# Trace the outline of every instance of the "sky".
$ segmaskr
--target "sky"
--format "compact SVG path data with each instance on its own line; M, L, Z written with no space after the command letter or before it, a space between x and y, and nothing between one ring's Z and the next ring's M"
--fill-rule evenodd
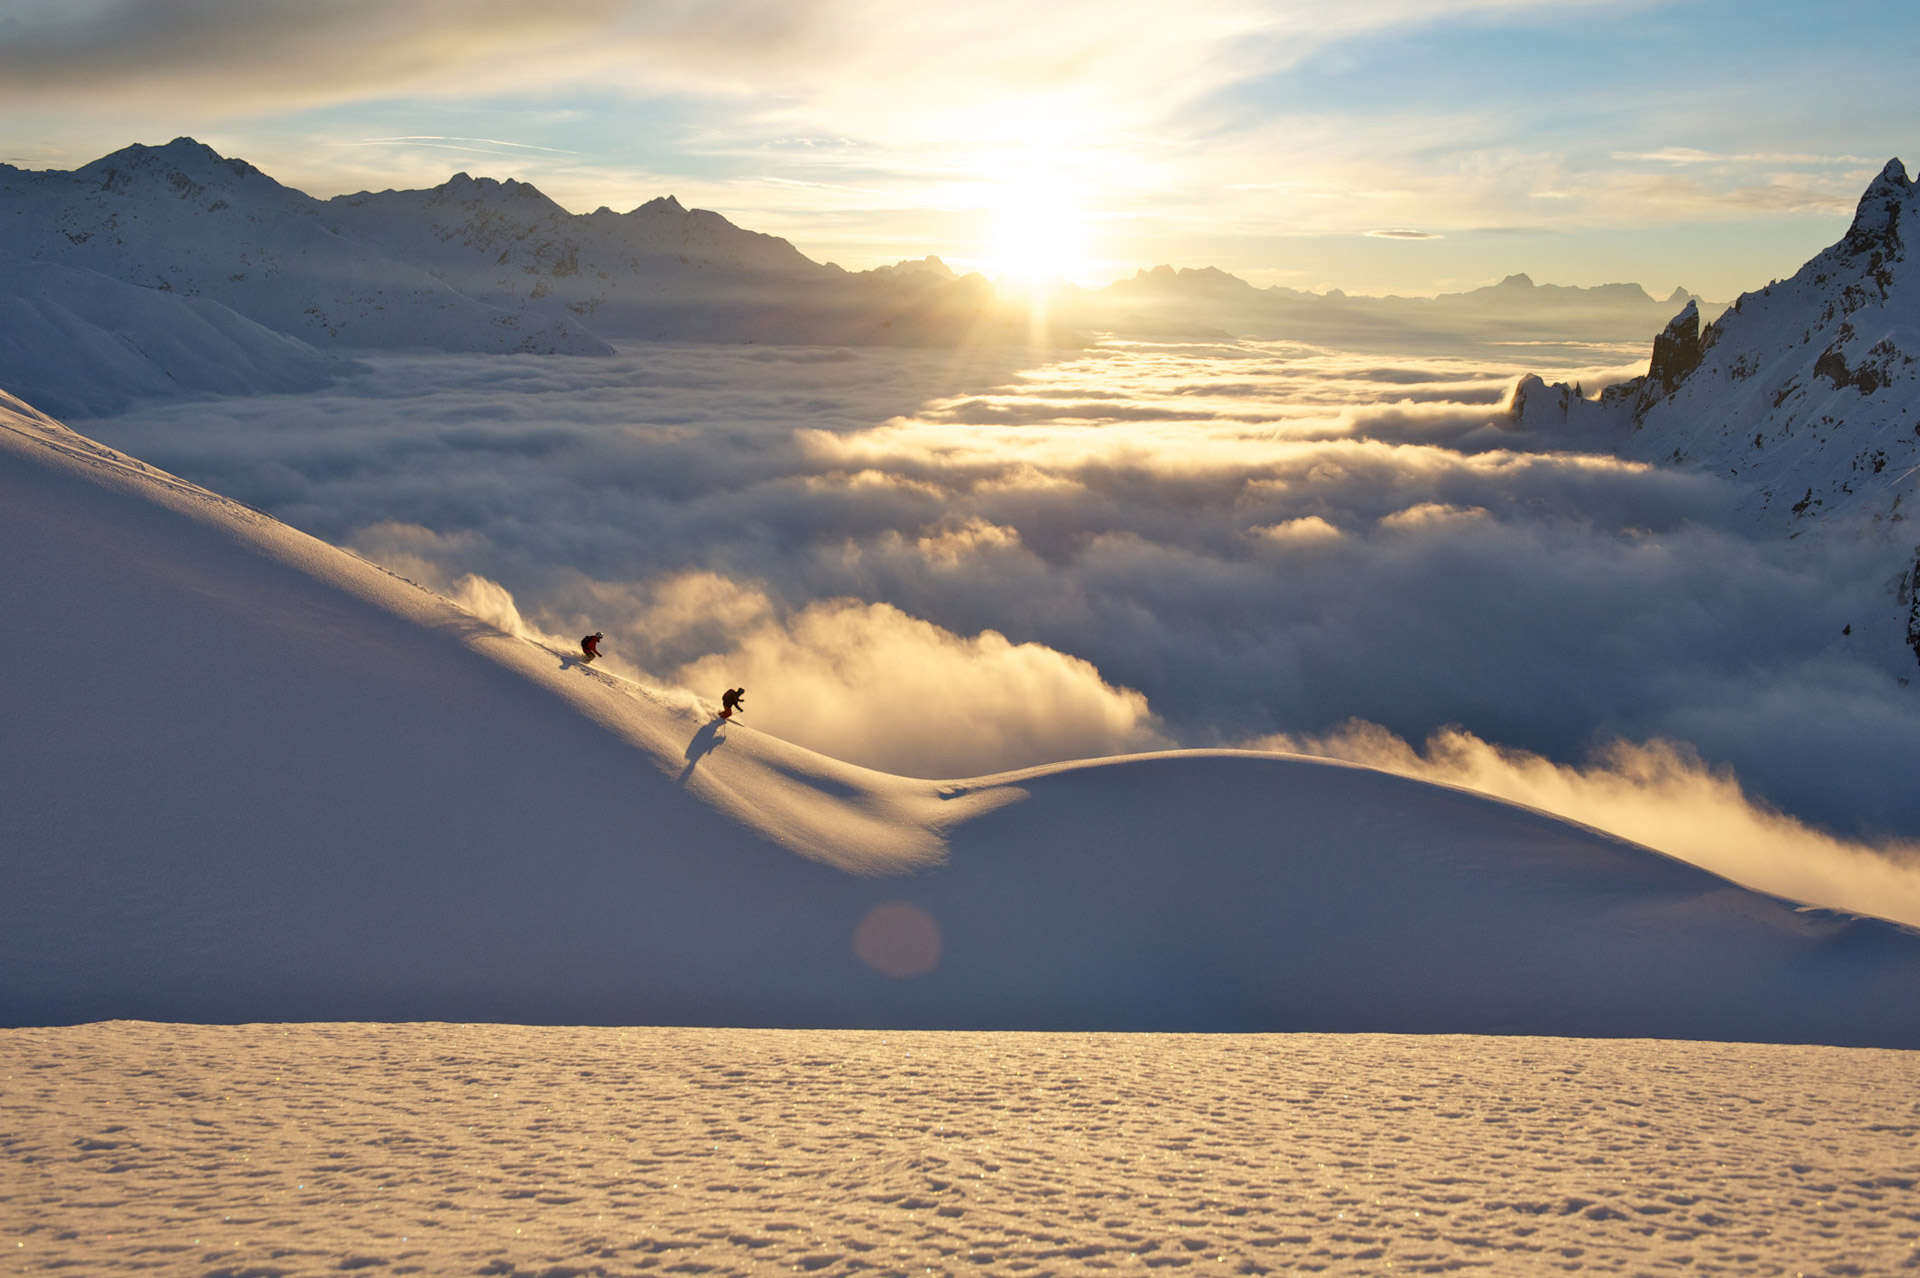
M961 269L1062 276L1096 286L1152 265L1217 266L1262 285L1416 295L1473 288L1518 271L1559 284L1641 283L1660 296L1679 285L1721 301L1785 275L1840 233L1864 184L1895 154L1911 162L1920 88L1920 10L1899 1L1646 3L1567 0L1069 0L1044 6L1012 0L552 0L11 0L0 12L0 160L28 168L72 168L126 144L192 136L315 195L435 185L455 171L530 181L572 210L625 209L666 193L854 269L935 253Z

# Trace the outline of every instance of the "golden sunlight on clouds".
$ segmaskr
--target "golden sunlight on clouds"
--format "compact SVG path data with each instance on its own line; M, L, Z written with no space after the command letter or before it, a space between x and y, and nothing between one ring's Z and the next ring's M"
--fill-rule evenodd
M1249 534L1273 542L1291 545L1298 545L1338 540L1342 535L1338 528L1319 515L1296 518L1272 525L1256 527L1249 530Z
M1483 506L1465 508L1434 502L1425 502L1394 512L1378 521L1383 528L1407 530L1424 528L1437 523L1487 518L1489 513Z
M1013 643L994 630L963 637L886 605L842 599L818 602L784 618L769 610L759 625L728 637L731 647L695 660L674 672L675 683L697 690L744 685L748 690L746 723L836 758L922 778L967 776L1064 758L1099 756L1150 748L1162 742L1143 694L1108 684L1091 663L1037 643Z
M1920 843L1894 841L1876 845L1835 837L1749 797L1731 769L1710 767L1689 747L1669 741L1612 742L1586 768L1557 763L1532 752L1503 748L1456 727L1429 736L1423 753L1379 725L1357 721L1324 738L1272 736L1255 743L1258 747L1348 760L1423 780L1459 786L1542 810L1641 843L1753 888L1794 899L1920 926Z
M954 566L964 559L981 551L1010 550L1020 548L1021 540L1017 529L992 523L974 515L960 526L931 531L917 539L916 545L920 554L931 563L946 567Z

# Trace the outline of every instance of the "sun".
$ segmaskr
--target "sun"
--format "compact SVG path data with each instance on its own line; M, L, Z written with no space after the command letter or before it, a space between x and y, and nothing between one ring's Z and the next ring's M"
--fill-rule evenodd
M1009 183L1000 194L994 219L990 254L987 261L989 275L1009 283L1024 285L1044 284L1077 275L1088 254L1085 218L1070 193L1058 184L1040 181Z

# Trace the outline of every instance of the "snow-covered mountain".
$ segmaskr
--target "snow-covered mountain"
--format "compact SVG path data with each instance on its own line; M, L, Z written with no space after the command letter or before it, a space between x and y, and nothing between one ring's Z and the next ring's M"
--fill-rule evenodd
M249 320L215 300L131 285L91 271L24 259L0 250L0 385L65 416L93 416L121 410L132 398L204 393L241 394L303 391L323 387L350 363Z
M1893 924L1797 908L1633 844L1483 796L1324 760L1226 751L1181 752L1057 765L945 784L889 776L834 761L715 717L692 692L650 690L493 628L390 573L89 440L9 397L0 406L0 641L0 777L0 1021L397 1019L757 1025L1489 1031L1791 1040L1920 1047L1920 936Z
M1741 485L1741 506L1758 524L1796 536L1822 526L1877 538L1901 564L1891 587L1910 648L1920 658L1920 553L1912 527L1920 459L1920 266L1909 250L1920 245L1920 200L1899 159L1893 159L1865 191L1846 236L1805 264L1794 276L1743 296L1704 330L1691 302L1654 342L1648 375L1587 398L1576 388L1522 378L1513 398L1513 418L1522 427L1614 449L1627 458L1714 471Z
M347 231L320 201L280 184L243 161L228 159L184 137L162 147L131 146L71 172L33 172L0 165L0 248L24 258L84 269L141 287L215 300L259 324L320 346L375 348L420 347L473 351L595 354L610 349L580 325L501 308L467 296L418 265L394 257Z
M141 287L216 301L264 326L322 347L379 348L427 347L453 351L606 354L608 338L897 345L1030 338L1028 318L1002 306L987 281L922 271L855 274L810 261L783 239L738 228L716 213L685 209L669 195L625 213L570 214L528 184L458 175L433 190L370 192L319 201L186 137L160 147L131 146L72 172L31 172L0 165L0 249L26 259L82 269Z

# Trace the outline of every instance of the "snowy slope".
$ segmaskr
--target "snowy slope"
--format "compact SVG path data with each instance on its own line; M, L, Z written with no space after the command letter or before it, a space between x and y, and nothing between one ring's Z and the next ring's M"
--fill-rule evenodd
M203 393L244 394L304 391L323 387L352 365L321 353L305 343L257 324L215 301L138 287L93 272L27 260L0 250L0 385L29 401L66 416L100 415L123 409L131 398Z
M198 1020L410 1019L969 1027L1467 1030L1785 1039L1920 1047L1920 937L1889 924L1793 908L1637 846L1488 798L1327 761L1229 752L1187 752L1061 765L946 785L875 774L716 720L688 693L649 691L498 631L385 571L100 446L10 400L0 410L0 655L11 675L1 687L0 1021L17 1024L130 1016Z
M121 1022L0 1031L0 1129L7 1137L5 1243L14 1273L153 1278L337 1278L341 1275L768 1276L1180 1274L1188 1278L1473 1274L1475 1278L1676 1274L1887 1278L1920 1269L1920 1151L1913 1136L1920 1053L1738 1043L1475 1036L987 1033L351 1024L207 1026Z

